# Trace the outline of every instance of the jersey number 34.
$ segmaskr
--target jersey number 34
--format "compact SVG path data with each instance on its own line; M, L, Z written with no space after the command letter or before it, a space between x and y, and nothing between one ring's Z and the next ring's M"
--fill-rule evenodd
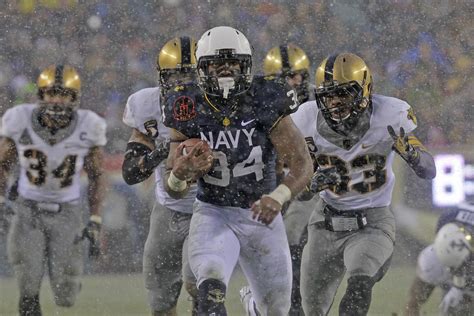
M26 174L30 182L34 185L40 186L44 184L46 180L47 174L47 163L48 165L47 157L44 153L38 150L33 149L29 149L24 151L24 157L28 159L29 163L29 167L26 172ZM54 178L59 179L61 189L72 184L72 179L75 172L75 167L77 156L75 155L67 155L64 159L60 165L51 172Z
M246 160L237 163L232 169L229 168L226 154L221 151L213 151L214 160L218 163L214 164L213 171L220 172L221 176L220 178L212 176L208 174L203 177L203 180L207 183L218 186L225 187L229 185L231 176L236 177L244 176L255 172L257 182L263 179L263 171L264 165L262 159L262 151L261 146L254 146Z

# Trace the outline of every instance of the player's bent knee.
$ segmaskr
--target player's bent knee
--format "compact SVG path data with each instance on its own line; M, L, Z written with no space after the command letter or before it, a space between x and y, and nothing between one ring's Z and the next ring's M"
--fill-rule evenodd
M199 285L198 290L198 315L201 316L208 315L225 316L227 315L226 310L224 305L225 301L226 289L226 285L221 281L214 279L206 279Z
M375 283L374 278L367 276L353 276L348 279L348 285L345 293L342 299L339 307L339 311L341 316L351 315L352 316L363 315L367 315L370 306L372 293L372 288Z

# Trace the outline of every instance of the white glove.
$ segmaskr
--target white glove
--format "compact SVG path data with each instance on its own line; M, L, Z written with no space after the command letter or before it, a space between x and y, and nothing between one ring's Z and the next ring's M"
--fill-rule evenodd
M443 315L447 314L449 309L458 306L461 301L462 301L463 297L463 290L456 287L452 286L450 290L446 293L442 300L441 304L439 305L439 309L441 310Z

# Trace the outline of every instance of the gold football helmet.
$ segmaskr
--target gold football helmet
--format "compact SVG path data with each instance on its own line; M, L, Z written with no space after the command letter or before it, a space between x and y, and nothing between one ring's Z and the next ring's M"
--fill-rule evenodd
M273 77L282 83L288 83L292 88L296 90L300 103L306 102L309 98L309 76L310 62L305 52L300 48L293 44L289 44L285 45L282 45L272 48L265 57L263 65L264 75L268 77ZM298 75L302 76L296 79Z
M81 84L81 80L77 71L73 67L66 65L51 65L41 72L37 79L38 95L39 99L43 100L45 91L48 91L53 93L68 94L72 96L73 102L77 100L80 96Z
M81 80L79 74L73 67L66 65L51 65L41 72L37 79L38 95L40 102L40 109L39 113L42 123L50 128L55 129L63 128L69 125L73 117L75 111L79 105L79 100L81 88Z
M196 49L196 41L190 37L184 36L171 39L164 45L157 56L156 65L159 77L159 85L163 90L167 90L178 85L189 83L196 79L196 66L197 64L195 55Z
M372 86L372 78L370 70L364 61L357 55L350 53L333 54L322 61L315 74L316 84L315 94L317 103L327 123L336 131L348 132L355 126L359 117L370 105Z
M306 54L302 49L292 43L287 45L281 45L277 47L272 48L267 54L264 60L263 70L265 76L278 76L288 74L292 72L304 71L309 72L310 64L309 59Z

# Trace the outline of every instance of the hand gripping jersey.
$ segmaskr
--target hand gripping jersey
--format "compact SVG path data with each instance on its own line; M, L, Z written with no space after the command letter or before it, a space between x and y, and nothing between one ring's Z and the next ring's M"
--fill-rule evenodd
M299 107L298 111L292 115L293 120L304 136L311 154L320 168L336 167L341 177L341 185L324 190L320 194L321 198L330 205L340 210L382 207L389 205L394 185L394 175L392 169L392 164L395 153L392 149L393 141L387 130L387 126L391 125L397 133L402 126L407 134L416 128L415 120L410 106L405 102L395 98L378 95L373 95L369 129L355 141L349 137L342 136L331 131L327 132L335 134L334 139L330 140L320 135L321 129L330 129L324 120L317 106L315 101L307 102ZM344 146L340 144L346 144L346 140L349 146Z
M195 85L186 86L183 90L167 95L164 106L165 125L175 129L190 138L199 138L207 141L213 151L214 159L214 164L210 172L198 181L198 189L197 198L201 201L217 205L247 208L264 194L272 191L276 187L275 164L275 151L269 137L272 128L284 116L297 106L291 90L287 91L283 86L256 76L253 81L250 89L241 95L231 100L217 99L210 99Z
M20 165L20 173L18 190L20 195L27 199L44 202L52 202L61 203L75 200L80 197L80 173L83 167L85 157L93 147L106 145L106 121L92 111L80 109L76 111L73 119L68 127L60 130L53 135L39 124L37 110L38 112L38 104L22 104L7 110L3 117L2 130L1 134L13 140L17 149Z
M156 144L169 140L169 129L163 125L160 102L160 90L157 86L153 88L145 88L131 95L128 100L123 115L123 122L128 126L136 129L153 139ZM195 200L197 190L196 185L192 185L187 196L183 199L177 200L170 197L165 190L162 178L165 166L165 160L155 170L155 193L156 199L160 204L173 210L185 213L192 213L192 206Z

